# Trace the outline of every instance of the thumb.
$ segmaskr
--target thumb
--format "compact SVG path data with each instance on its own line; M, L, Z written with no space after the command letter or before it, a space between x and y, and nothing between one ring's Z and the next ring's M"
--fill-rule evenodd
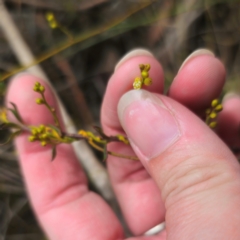
M142 90L134 90L125 94L121 99L118 106L118 112L121 123L128 137L135 152L152 177L159 186L166 209L166 219L167 239L176 239L180 240L193 239L240 239L240 233L239 229L240 221L240 170L239 165L233 154L215 133L195 115L183 106L175 101L165 96L155 94Z

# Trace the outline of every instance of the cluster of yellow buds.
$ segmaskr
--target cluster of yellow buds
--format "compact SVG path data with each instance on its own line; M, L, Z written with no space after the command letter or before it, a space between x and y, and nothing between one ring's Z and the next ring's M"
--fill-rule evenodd
M141 77L137 77L134 79L133 86L134 89L141 89L143 85L144 85L148 86L152 84L152 80L149 76L150 64L140 64L139 66L141 73Z
M211 128L215 128L217 126L217 122L216 119L219 112L222 111L223 107L221 103L220 103L218 99L214 99L211 103L211 107L210 108L206 110L206 121L207 125Z
M45 89L43 85L42 85L38 82L36 82L33 88L33 89L35 92L44 93Z
M55 18L54 14L51 12L47 12L45 16L47 21L48 21L48 23L50 27L50 28L54 29L58 27L58 23L56 19Z
M38 82L36 82L33 89L34 91L40 93L43 97L43 94L45 90L44 86L42 85ZM46 102L44 98L37 98L36 101L36 103L40 105L42 104L46 104Z
M70 143L74 140L70 138L65 136L61 136L59 132L54 128L49 126L47 126L40 124L42 125L36 126L34 126L30 127L31 131L31 135L29 136L29 140L30 142L39 141L42 146L46 146L48 144L52 145L56 145L60 143Z

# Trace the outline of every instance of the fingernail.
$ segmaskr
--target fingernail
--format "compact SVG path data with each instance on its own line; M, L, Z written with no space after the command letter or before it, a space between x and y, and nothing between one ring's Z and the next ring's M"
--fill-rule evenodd
M185 61L184 61L179 69L179 72L183 67L184 66L185 66L188 61L197 56L204 55L214 56L213 57L215 56L214 53L209 50L205 49L199 49L195 51L186 58Z
M148 51L144 49L137 49L133 50L128 53L124 56L122 58L117 64L115 67L115 71L116 70L125 62L129 59L136 56L153 56L153 54Z
M240 98L240 95L238 93L232 92L230 92L226 94L223 98L222 102L224 102L229 99L234 98Z
M180 132L178 124L175 118L173 113L168 109L158 96L147 91L143 90L133 90L126 93L120 100L118 107L118 113L120 121L129 139L134 150L138 157L147 160L149 160L159 155L163 152L178 140L180 136Z
M10 80L11 81L23 76L29 76L30 74L30 76L34 75L26 71L22 71L22 72L16 74L11 77Z

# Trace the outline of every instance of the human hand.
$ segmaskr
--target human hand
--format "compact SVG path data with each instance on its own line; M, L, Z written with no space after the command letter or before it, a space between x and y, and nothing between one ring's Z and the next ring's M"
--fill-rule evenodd
M136 235L140 235L165 219L167 232L163 232L158 236L132 238L137 240L144 239L240 239L240 232L238 232L240 204L240 169L235 157L224 143L197 117L182 105L188 106L194 112L201 115L209 104L212 99L218 96L224 84L225 72L223 65L214 57L206 53L193 57L187 61L177 75L169 91L169 97L161 95L163 91L163 71L156 59L145 52L141 52L137 57L135 51L131 57L120 63L111 78L108 85L103 103L101 118L104 131L108 136L126 132L131 141L133 148L141 162L136 162L109 156L108 161L108 169L112 184L126 220L131 231ZM98 195L88 190L86 178L72 150L70 145L59 145L57 158L53 162L49 162L50 149L41 147L38 143L29 143L25 134L16 139L16 145L19 153L21 165L32 204L40 223L51 240L72 239L96 239L103 240L124 239L123 229L111 210ZM38 106L38 112L32 110L37 108L33 100L37 97L31 89L35 82L40 80L30 75L20 75L13 80L7 93L7 101L16 103L21 114L27 124L52 123L52 117L44 107ZM219 131L226 141L232 145L240 146L237 130L239 126L240 118L240 98L233 96L225 101L223 111L219 117ZM151 63L151 69L150 73L154 81L152 86L148 87L148 91L158 93L154 95L141 90L134 90L121 97L124 93L131 89L132 80L139 74L136 66L140 63ZM134 154L132 148L118 143L111 143L110 150L128 155ZM55 99L48 88L45 93L51 105L56 106ZM117 115L117 106L119 102L119 107Z

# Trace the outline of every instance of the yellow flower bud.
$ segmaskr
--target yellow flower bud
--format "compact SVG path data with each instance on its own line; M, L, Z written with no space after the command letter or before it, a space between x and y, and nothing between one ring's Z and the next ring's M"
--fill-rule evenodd
M45 130L46 128L46 126L42 124L39 126L40 129Z
M39 82L35 82L35 86L38 87L42 86L41 85Z
M215 128L217 126L217 122L214 121L214 122L209 123L209 127L211 128Z
M36 140L36 137L32 135L31 136L30 135L28 139L31 143L32 142Z
M45 141L41 141L41 144L43 147L47 145L47 142Z
M45 101L43 99L39 98L37 100L36 98L36 103L40 105L45 103Z
M57 21L53 13L51 12L47 12L45 16L47 21L48 21L49 26L54 29L54 27L55 29L58 25Z
M211 103L212 108L213 107L216 107L219 103L218 99L214 99Z
M39 138L41 139L39 140L45 140L49 137L48 136L46 133L42 133L44 134L41 134Z
M35 86L34 86L33 90L36 92L40 91L39 90L39 87Z
M212 120L213 119L217 117L217 113L216 112L212 112L209 116Z
M53 20L49 22L49 26L53 29L57 28L58 26L57 22L54 20Z
M149 75L150 74L146 71L142 71L141 74L143 78L147 78Z
M149 78L145 78L144 81L144 85L148 86L152 84L152 79L148 77Z
M0 113L0 121L4 123L8 123L9 122L7 117L7 113L5 109L2 109Z
M82 137L87 137L88 136L86 131L82 130L81 129L78 133L78 134L84 136Z
M147 70L147 73L150 69L150 64L145 64L145 68L144 68L146 72Z
M44 86L41 85L39 88L39 92L43 93L45 90Z
M136 77L133 84L133 88L136 89L141 89L142 85L142 81L141 78L137 77Z
M38 130L36 128L32 128L31 131L31 132L33 135L37 135L38 134Z
M142 72L145 68L145 65L143 64L139 64L139 67Z
M41 85L40 84L39 82L35 82L34 89L33 87L34 91L37 91Z
M39 133L43 133L45 130L45 126L44 125L40 125L37 129L38 134Z
M122 142L126 144L129 144L129 142L127 138L126 138L122 135L117 135L117 138Z
M54 14L51 12L47 12L45 16L47 20L47 21L51 21L51 20L55 19Z
M223 106L220 104L218 104L215 108L216 111L219 112L223 110Z

